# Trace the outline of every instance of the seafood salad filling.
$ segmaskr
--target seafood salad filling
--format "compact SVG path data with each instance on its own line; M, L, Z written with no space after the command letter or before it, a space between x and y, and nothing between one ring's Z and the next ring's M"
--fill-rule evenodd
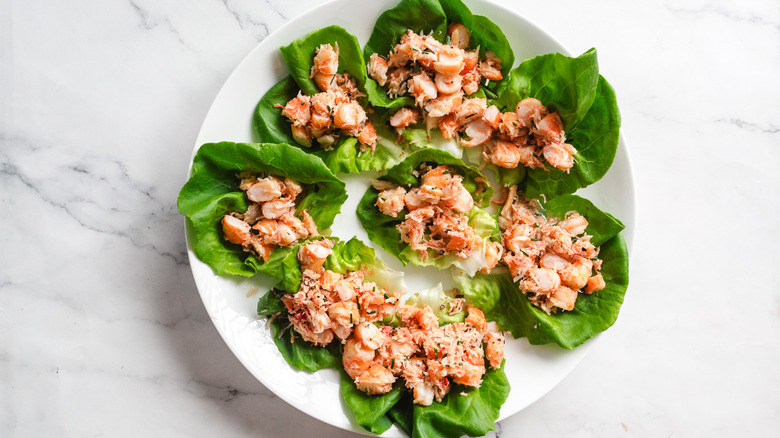
M573 166L576 149L567 143L562 121L557 112L550 112L538 99L528 97L520 101L513 112L501 113L495 105L485 108L481 115L492 130L484 144L482 156L485 161L504 168L516 168L519 164L529 168L545 168L545 162L558 169L568 172Z
M240 182L239 188L244 191L250 203L245 213L234 212L223 216L221 222L224 238L234 244L241 245L245 251L253 253L264 261L268 260L277 246L293 246L301 239L319 235L316 224L305 209L300 212L300 218L295 215L295 200L303 191L302 186L290 179L271 175L263 177L249 172L245 172L238 175Z
M463 146L475 146L487 140L485 136L490 130L480 114L473 108L487 105L484 98L469 99L464 97L476 93L483 79L495 81L503 79L501 59L491 50L486 50L481 60L478 49L468 50L471 37L469 30L461 24L452 24L448 29L448 43L443 43L428 35L420 35L409 29L387 56L383 57L375 53L370 56L367 68L368 75L384 88L390 97L410 95L414 98L415 108L401 108L388 121L399 135L408 126L424 121L427 129L438 126L445 138L450 139L458 132L464 132L469 139L460 139Z
M480 249L485 251L487 264L483 269L489 271L498 263L501 245L497 242L491 242L478 235L469 224L469 218L466 214L474 208L474 201L470 193L464 186L462 176L453 173L452 169L445 165L431 166L424 163L419 170L414 170L414 175L420 177L420 186L407 190L390 182L378 181L373 184L379 192L375 206L385 215L396 217L405 210L407 211L402 222L396 225L402 241L418 252L421 259L426 260L429 256L428 250L432 250L439 256L454 254L461 258L467 258L475 251Z
M346 73L338 73L338 45L324 44L317 49L310 75L322 92L309 96L300 93L284 105L274 105L282 110L282 115L292 123L291 129L293 138L298 144L307 147L311 146L313 139L326 150L330 150L342 135L357 138L362 152L369 148L374 151L378 138L375 130L368 118L366 112L357 99L364 96L357 87L355 81Z
M298 255L302 271L302 281L299 291L281 296L292 328L306 340L316 345L326 345L337 339L343 346L342 365L361 391L370 394L381 394L389 392L398 378L403 378L405 387L412 393L415 404L430 405L434 400L439 401L449 392L453 383L479 388L487 368L500 369L503 358L504 335L489 326L479 308L467 305L461 297L449 302L449 312L455 314L465 308L468 313L464 322L440 325L437 317L428 305L416 306L403 304L399 293L387 290L366 279L367 274L361 270L340 274L324 268L325 259L332 253L333 241L321 240L308 243L300 248Z
M389 122L399 136L408 127L424 120L427 131L437 126L445 140L457 138L463 147L482 146L485 161L504 168L515 168L520 165L531 168L545 167L545 163L566 172L573 167L576 149L567 142L562 122L557 112L551 112L536 98L526 98L519 102L513 111L501 112L496 105L488 106L487 99L479 97L466 97L477 92L482 79L497 81L502 79L502 60L492 51L486 50L483 59L479 59L479 48L469 51L470 31L461 24L453 24L448 29L449 44L441 43L431 36L417 34L411 30L407 31L386 58L373 53L367 66L369 76L385 89L391 97L410 95L414 98L415 108L401 108L390 117Z
M590 242L592 236L584 233L589 221L575 211L568 212L563 219L546 218L542 212L538 202L521 200L516 193L516 186L512 186L499 219L499 225L502 231L502 240L505 250L502 260L508 267L515 281L533 304L549 314L561 310L573 310L579 293L591 294L601 290L607 285L601 273L602 260L598 259L599 249Z

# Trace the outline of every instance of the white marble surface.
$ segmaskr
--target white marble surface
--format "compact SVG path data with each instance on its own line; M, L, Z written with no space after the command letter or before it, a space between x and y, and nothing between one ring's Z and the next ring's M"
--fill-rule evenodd
M271 0L145 0L107 1L0 0L0 275L0 437L168 436L341 437L343 432L300 414L257 382L230 353L206 315L187 265L182 218L174 207L199 127L214 96L237 63L267 34L320 2ZM639 218L631 263L631 284L619 319L572 374L542 400L498 425L499 436L663 437L678 436L777 436L780 420L780 260L775 233L780 223L780 9L776 0L738 2L693 0L650 2L568 1L550 2L502 1L551 33L575 53L598 47L601 70L617 91L636 179Z

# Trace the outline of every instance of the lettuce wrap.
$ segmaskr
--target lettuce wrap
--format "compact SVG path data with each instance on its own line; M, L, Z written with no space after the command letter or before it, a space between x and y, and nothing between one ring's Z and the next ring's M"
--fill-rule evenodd
M192 248L199 259L208 265L219 275L235 275L249 277L259 272L265 273L276 279L282 278L282 262L292 249L285 247L277 247L268 261L264 262L236 245L225 240L220 222L224 215L234 212L244 213L250 204L246 194L239 189L238 173L248 171L289 178L301 184L305 191L296 198L297 212L306 209L321 232L329 228L347 197L344 183L335 177L320 159L287 144L258 144L223 142L204 144L197 152L193 162L192 175L182 189L177 200L178 209L187 219L187 224L193 232Z
M577 211L589 221L585 232L592 236L591 243L602 248L598 256L603 262L601 273L606 283L606 288L590 295L579 293L574 310L549 315L531 303L512 280L512 276L506 268L497 267L489 274L478 274L473 277L461 275L455 277L455 281L470 302L483 310L487 319L495 321L502 331L510 331L515 338L526 337L531 344L544 344L554 342L564 348L571 349L610 327L616 321L628 284L628 254L625 242L620 232L625 227L618 219L600 210L588 200L575 195L562 195L541 204L549 217L562 217L569 211Z
M297 258L297 250L287 254L282 263L285 267L285 275L283 280L261 298L258 303L258 315L265 316L280 315L272 320L274 341L281 354L289 364L295 368L311 372L326 368L340 369L342 376L340 384L342 397L354 413L357 421L361 426L374 433L381 433L390 428L392 421L384 415L400 398L405 390L397 384L390 393L376 396L370 396L358 390L354 383L343 370L339 343L334 341L325 347L315 346L304 340L293 328L288 328L287 311L280 297L286 293L296 293L300 287L301 277L301 265ZM402 291L404 287L401 274L388 270L382 261L376 257L374 250L355 238L348 241L336 241L332 253L325 261L324 268L341 274L367 267L373 274L366 279L388 289Z
M396 164L404 150L395 144L393 134L374 124L380 139L374 152L368 150L361 152L357 139L342 134L330 150L323 149L315 142L308 148L297 144L292 137L291 124L274 105L284 105L300 93L313 95L321 91L309 76L317 48L322 44L339 45L339 73L347 73L354 79L359 90L366 94L366 66L357 38L339 26L328 26L307 35L279 49L291 74L270 88L259 102L254 113L252 122L255 134L261 142L274 142L291 144L303 149L321 158L334 173L356 173L369 170L381 170ZM365 102L360 103L366 108Z
M499 181L508 185L521 183L528 198L536 198L543 194L549 196L572 193L601 179L609 169L616 155L621 119L614 90L604 78L599 75L596 50L591 49L578 57L568 57L559 53L541 55L524 61L512 71L504 90L498 98L489 102L498 106L501 111L513 111L519 101L527 97L537 98L551 111L557 111L562 120L568 143L577 149L573 168L566 172L547 165L547 169L526 169L523 165L511 170L490 165L496 170Z
M500 408L508 395L510 387L503 366L497 370L490 370L485 374L481 388L471 388L456 384L442 402L423 407L413 404L400 379L389 393L378 395L369 395L360 391L342 368L339 343L335 341L325 347L314 346L300 337L293 329L287 327L286 309L280 298L286 292L296 292L300 286L300 267L295 251L287 254L283 263L288 267L287 275L297 268L298 272L297 281L281 282L258 301L258 315L273 317L272 324L275 344L286 361L295 368L311 372L326 368L335 368L341 371L340 390L343 400L350 409L357 423L372 433L381 433L390 428L393 422L412 437L458 437L464 434L480 436L494 429ZM326 259L324 267L342 274L367 267L371 275L366 278L387 289L404 290L402 278L396 273L387 269L382 261L375 257L374 250L355 238L348 241L337 241L333 248L333 254ZM428 293L420 292L424 295L438 296L435 288Z
M452 168L454 172L463 177L463 185L471 194L475 202L474 208L466 214L469 219L469 224L481 238L489 239L498 235L498 224L492 216L480 208L488 206L494 190L488 185L486 180L476 167L466 165L463 161L442 150L428 148L414 152L400 163L388 170L384 176L380 177L380 181L387 181L408 189L419 185L419 181L412 172L418 170L421 164L446 165ZM411 246L401 240L401 235L395 226L403 221L406 215L406 209L394 217L383 214L376 206L379 190L369 187L358 205L357 215L370 240L379 245L397 258L405 265L409 263L419 266L434 266L444 269L454 265L464 270L472 273L484 266L484 250L482 254L481 266L478 257L478 251L474 251L474 255L464 260L454 254L440 256L434 251L429 249L428 259L423 260Z
M479 49L480 59L488 49L494 51L502 61L503 80L495 82L483 81L478 91L468 97L494 98L507 84L508 76L514 61L514 55L507 39L499 27L486 17L472 14L468 7L459 0L402 0L397 6L381 14L364 49L364 59L369 59L374 52L385 58L408 28L418 33L430 34L439 41L447 42L447 27L454 23L461 23L472 33L468 50ZM390 98L373 78L367 77L366 88L370 102L375 108L375 126L381 125L385 132L393 134L387 126L387 121L401 107L414 107L414 99L408 95ZM421 121L404 129L400 139L406 144L416 149L431 147L448 151L458 157L462 156L463 151L456 139L444 140L437 128L429 132Z
M440 403L435 402L428 406L415 405L410 394L400 386L395 386L390 393L379 396L371 396L359 391L346 373L342 373L342 397L353 412L359 424L373 433L383 433L393 423L412 438L458 438L464 435L473 436L482 436L495 429L495 422L498 418L500 410L510 391L510 385L502 364L499 369L491 369L486 372L479 388L468 387L454 383L449 393Z
M385 289L403 291L405 287L402 274L388 269L380 259L376 257L374 250L356 238L341 242L338 238L327 237L335 242L332 255L328 256L323 266L326 269L342 274L363 268L370 273L365 279L376 283ZM288 336L278 336L281 330L288 325L287 321L281 321L277 319L271 322L274 329L274 341L285 359L293 367L308 371L314 371L324 368L340 368L341 362L338 344L334 342L325 347L314 346L300 337L294 330L289 330ZM257 309L259 316L270 316L281 313L286 315L286 309L280 298L286 293L294 293L299 290L302 276L301 265L297 257L300 244L285 253L279 264L278 271L281 275L276 277L279 281L273 289L260 298Z
M508 75L514 62L514 54L506 37L500 28L486 17L472 14L468 7L459 0L402 0L398 5L382 13L377 20L371 35L363 50L364 59L369 59L372 53L376 53L384 58L399 41L400 37L410 29L419 34L430 34L439 41L446 42L448 25L455 23L463 24L471 33L469 50L479 48L480 59L488 49L494 51L502 61L503 80L480 86L495 97L506 84ZM370 76L365 83L371 105L396 110L403 106L413 106L413 100L409 95L391 99L387 94Z

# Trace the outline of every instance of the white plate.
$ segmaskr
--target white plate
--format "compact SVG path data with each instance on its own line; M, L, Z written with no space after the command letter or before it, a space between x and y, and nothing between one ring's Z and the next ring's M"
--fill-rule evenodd
M263 278L238 280L215 276L210 268L198 260L190 248L189 257L194 278L204 304L216 328L235 355L256 378L281 398L308 415L343 429L366 433L346 412L339 394L339 376L336 370L325 370L314 373L296 371L286 363L273 343L264 321L256 315L257 299L271 287L271 282ZM204 143L223 141L250 142L254 140L250 121L256 104L269 88L288 74L278 48L315 30L333 24L340 25L356 36L362 45L366 43L379 13L396 5L397 0L376 1L338 0L314 9L294 19L263 40L237 67L220 90L203 123L194 150ZM592 340L574 350L565 350L553 345L532 346L524 339L510 340L506 344L506 370L512 389L501 411L500 419L513 415L543 396L572 371L592 346ZM630 248L633 239L634 211L634 190L630 162L622 137L616 159L608 174L599 182L580 192L599 206L614 214L628 226L625 233ZM474 13L487 16L502 28L512 45L517 63L535 55L557 51L570 54L549 35L516 13L494 4L470 1L468 5ZM357 204L366 187L366 178L347 175L348 198L332 228L333 235L346 240L354 236L370 243L355 214ZM437 281L451 282L448 272L409 267L405 269L408 287L419 290L433 286ZM393 257L381 250L377 253L391 268L402 269ZM405 436L395 426L382 436Z

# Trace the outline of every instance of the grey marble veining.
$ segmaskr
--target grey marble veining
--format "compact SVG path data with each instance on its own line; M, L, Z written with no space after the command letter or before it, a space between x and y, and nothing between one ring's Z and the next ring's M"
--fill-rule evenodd
M0 436L305 436L338 437L346 433L300 413L257 382L238 362L216 332L199 299L188 265L181 218L175 204L201 123L213 99L232 70L259 41L291 19L321 3L314 1L243 0L9 1L0 1L0 306ZM634 4L612 0L529 3L515 0L503 3L531 19L576 53L598 47L601 70L617 91L636 179L639 218L631 264L631 285L619 319L574 372L540 401L498 425L495 436L774 436L780 424L777 364L780 360L780 257L774 247L780 203L780 11L776 1L663 1Z

